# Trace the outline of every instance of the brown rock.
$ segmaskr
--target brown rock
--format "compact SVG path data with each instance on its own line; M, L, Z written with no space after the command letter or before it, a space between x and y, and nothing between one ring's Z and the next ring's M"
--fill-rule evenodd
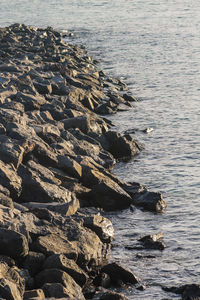
M20 195L21 191L21 184L22 180L21 179L16 173L14 169L11 165L7 164L3 163L5 162L0 161L0 184L7 188L10 192L11 197L15 199L16 198Z
M16 285L12 282L6 279L2 278L0 280L0 294L3 298L11 300L22 300L22 296L21 296L19 291Z
M41 286L43 286L48 283L53 283L51 284L59 283L65 287L67 291L68 295L66 293L66 296L72 297L76 297L79 299L85 299L82 293L80 286L74 281L72 277L65 272L61 270L57 269L53 268L55 269L47 269L41 272L35 277L36 285L40 287ZM50 291L51 290L51 296L58 297L54 295L53 296L53 291L56 292L56 289L48 290ZM47 290L48 285L46 288L44 286L44 290ZM63 296L64 295L60 296L63 297Z
M37 300L41 299L41 300L45 298L45 295L42 289L34 289L36 290L31 290L25 291L23 298L23 300L28 300L34 298L34 299L36 298Z
M80 286L83 286L86 282L88 278L87 274L73 261L75 260L68 259L65 255L59 254L61 255L56 254L58 255L53 255L48 257L44 263L43 268L46 269L50 269L55 268L60 269L64 271L70 275Z
M54 254L64 254L66 257L77 260L77 251L73 246L67 239L54 234L49 234L47 235L38 237L33 246L36 251L41 252L48 256Z

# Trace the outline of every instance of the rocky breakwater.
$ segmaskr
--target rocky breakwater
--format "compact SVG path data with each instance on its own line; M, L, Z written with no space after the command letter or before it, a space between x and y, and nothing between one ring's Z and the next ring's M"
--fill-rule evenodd
M112 123L102 116L120 110L122 106L130 106L135 99L127 93L125 84L118 80L108 77L98 69L83 47L74 46L62 41L61 33L55 31L51 28L43 29L34 28L19 24L15 24L9 27L0 28L0 294L2 298L11 300L55 298L92 299L127 299L122 295L99 288L107 288L120 284L136 284L140 281L132 272L115 263L108 264L110 250L114 232L111 222L101 215L101 210L107 211L124 209L133 204L154 211L162 212L166 205L159 193L152 193L138 183L124 183L111 173L117 159L128 159L139 153L142 146L129 135L121 135L112 129Z

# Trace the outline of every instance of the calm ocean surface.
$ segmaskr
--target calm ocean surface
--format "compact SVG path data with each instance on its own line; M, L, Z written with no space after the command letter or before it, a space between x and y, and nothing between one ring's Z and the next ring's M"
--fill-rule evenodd
M161 191L169 206L163 216L137 210L133 212L125 211L109 216L115 226L115 244L119 245L113 249L112 258L121 262L130 267L141 278L148 288L142 292L131 289L123 291L131 299L166 299L171 297L161 290L160 285L173 285L200 282L200 139L200 62L200 2L193 0L162 0L158 1L146 0L117 0L89 0L31 0L1 0L0 19L0 26L7 26L16 22L39 27L53 26L56 30L74 30L74 43L84 43L91 54L101 61L101 67L109 74L123 79L128 85L133 94L139 100L132 110L111 117L120 131L137 128L142 129L149 127L155 128L153 132L147 135L138 132L134 136L145 145L145 150L135 159L127 163L119 163L113 171L124 180L137 181L148 186L150 190ZM162 231L167 248L162 253L157 251L139 251L142 256L152 254L154 258L137 258L137 252L133 250L126 250L125 246L134 245L136 240L142 235ZM179 299L178 295L170 295L174 299Z

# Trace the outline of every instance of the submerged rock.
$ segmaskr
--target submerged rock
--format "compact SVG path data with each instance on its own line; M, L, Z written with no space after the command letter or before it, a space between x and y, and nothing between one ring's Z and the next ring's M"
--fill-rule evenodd
M159 232L159 233L151 235L147 235L139 239L139 240L143 245L145 249L151 249L160 250L164 250L166 247L163 241L163 236L162 232Z

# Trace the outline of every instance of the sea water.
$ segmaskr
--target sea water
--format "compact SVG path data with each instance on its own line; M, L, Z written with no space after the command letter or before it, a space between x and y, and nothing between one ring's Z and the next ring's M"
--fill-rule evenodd
M132 93L138 100L134 105L133 109L110 117L116 125L117 130L123 132L128 129L135 130L134 137L144 144L145 148L141 154L127 163L118 163L114 171L122 180L140 182L153 191L161 191L168 205L167 211L163 215L143 212L138 209L134 211L127 210L109 215L115 227L115 246L112 251L112 259L126 265L139 276L146 285L146 291L136 291L132 288L122 291L132 299L165 299L170 296L162 290L161 286L175 286L180 284L200 282L200 232L199 228L200 220L200 115L200 2L192 0L162 0L158 1L146 0L108 0L70 0L15 0L11 1L1 0L0 19L0 26L7 26L16 22L39 27L53 26L55 29L75 32L71 43L85 44L90 54L101 61L100 66L110 75L124 80ZM166 248L163 252L158 251L128 250L126 246L134 247L138 238L146 234L150 234L163 231ZM144 134L141 130L149 127L154 129L150 134ZM181 297L171 294L172 299Z

